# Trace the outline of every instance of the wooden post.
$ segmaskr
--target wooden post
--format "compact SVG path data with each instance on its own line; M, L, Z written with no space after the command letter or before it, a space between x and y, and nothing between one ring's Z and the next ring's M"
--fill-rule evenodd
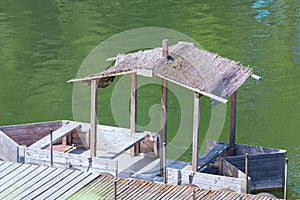
M199 136L200 118L200 99L201 95L200 94L195 92L194 95L194 109L193 126L193 142L192 159L192 170L195 172L197 172L198 168L198 164L199 140Z
M235 145L236 127L236 92L235 92L231 95L230 100L230 138L229 143L230 155L233 156L235 151Z
M284 199L287 199L288 189L288 158L286 158L285 163L285 172L284 187Z
M167 138L166 134L167 130L167 104L168 88L168 84L167 80L163 79L162 80L162 87L161 106L161 122L160 141L159 140L160 148L160 170L161 174L165 177L165 167L167 167L163 164L166 163L166 147L163 145L167 143ZM167 57L168 55L168 40L166 39L165 38L162 42L162 57Z
M166 165L166 143L163 143L163 150L162 148L163 154L163 181L165 185L167 182L167 173L166 168L167 170Z
M136 125L137 111L136 113L137 105L137 91L136 93L137 87L137 78L136 73L135 73L131 75L131 108L130 119L130 123L131 135L133 135L136 131Z
M96 80L91 80L91 120L91 132L90 141L91 139L90 146L90 155L94 157L96 157L97 145L97 103L98 89L97 91L98 85L98 80L94 79Z
M248 169L249 158L248 153L246 153L245 158L245 182L246 180L245 184L246 190L246 194L250 193L249 192L249 188L248 177L249 176Z
M167 58L169 54L168 51L168 39L164 39L162 42L162 57L166 58L166 56Z
M131 135L132 135L136 132L136 128L137 110L137 77L136 73L135 73L131 75L131 105L130 110L131 108L130 117L130 123ZM131 156L135 156L139 154L139 144L137 144L130 150Z
M50 134L49 132L50 136L50 166L53 166L53 132L51 128L50 130Z

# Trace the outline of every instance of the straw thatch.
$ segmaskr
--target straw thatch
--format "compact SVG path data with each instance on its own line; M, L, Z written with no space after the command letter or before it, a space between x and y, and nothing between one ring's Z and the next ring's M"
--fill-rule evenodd
M107 70L84 78L72 80L70 82L89 80L96 79L105 80L102 78L124 74L137 72L137 70L150 70L154 76L161 77L180 85L210 97L214 96L226 99L228 97L239 88L252 73L251 69L244 66L236 62L196 47L191 43L180 42L169 47L169 55L166 59L162 57L162 48L157 48L149 50L141 51L135 53L123 54L117 56L115 65Z

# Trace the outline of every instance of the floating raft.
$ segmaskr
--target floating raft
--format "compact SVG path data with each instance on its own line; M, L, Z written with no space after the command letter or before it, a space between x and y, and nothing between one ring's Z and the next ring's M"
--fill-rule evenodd
M76 170L33 165L0 161L0 199L34 199L32 198L42 199L114 199L114 177L107 174L89 173ZM124 179L117 179L117 199L192 199L193 195L197 199L242 199L265 200L274 199L268 197L224 191L218 191L202 189L192 186L184 185L178 186L167 184L155 183L151 181Z

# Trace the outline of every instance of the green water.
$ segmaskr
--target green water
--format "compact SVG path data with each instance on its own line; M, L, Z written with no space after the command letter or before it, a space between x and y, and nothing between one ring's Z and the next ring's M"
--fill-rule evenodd
M260 81L249 80L239 89L237 108L237 142L241 143L287 149L289 160L289 197L293 199L300 198L300 135L300 58L300 0L251 0L175 1L147 1L143 0L129 1L108 1L30 0L0 0L0 125L14 124L61 119L72 119L72 85L65 82L75 76L83 60L93 48L106 39L120 32L139 27L162 27L175 30L190 36L208 50L251 66L257 74L264 78ZM148 123L147 109L153 103L159 103L159 89L155 85L144 89L141 94L151 93L140 102L139 124L144 125ZM106 105L101 107L101 115L100 122L104 124L114 124L109 108L111 86L98 98ZM170 94L171 104L169 111L169 131L176 130L179 114L176 108L178 103L175 97ZM224 126L220 140L228 140L228 126ZM207 129L207 120L202 118L203 130ZM205 99L203 108L209 100ZM191 154L187 151L186 158Z

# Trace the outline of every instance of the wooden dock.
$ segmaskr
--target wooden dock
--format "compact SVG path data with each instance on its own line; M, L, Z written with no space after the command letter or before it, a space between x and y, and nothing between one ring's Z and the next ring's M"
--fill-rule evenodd
M0 199L34 199L32 198L42 199L114 199L115 190L114 183L115 178L113 176L106 174L90 173L77 170L57 168L42 166L16 163L0 161ZM238 193L227 191L218 191L203 189L193 186L184 185L178 186L167 184L156 183L151 181L124 179L117 179L117 199L203 199L229 199L270 200L274 198Z

